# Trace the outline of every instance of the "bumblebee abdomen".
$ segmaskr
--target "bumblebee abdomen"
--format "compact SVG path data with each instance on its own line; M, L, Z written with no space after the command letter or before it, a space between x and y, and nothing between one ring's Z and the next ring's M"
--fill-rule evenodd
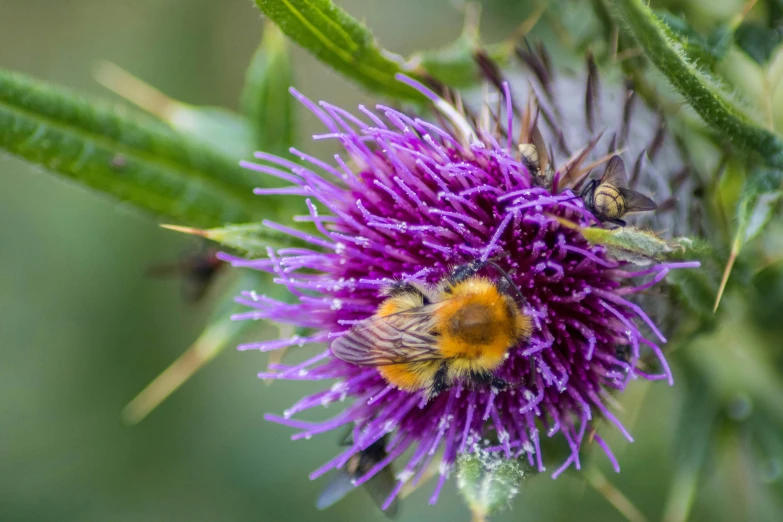
M429 387L433 382L436 374L441 364L439 360L433 360L398 364L378 367L378 371L385 380L392 385L404 390L411 391Z

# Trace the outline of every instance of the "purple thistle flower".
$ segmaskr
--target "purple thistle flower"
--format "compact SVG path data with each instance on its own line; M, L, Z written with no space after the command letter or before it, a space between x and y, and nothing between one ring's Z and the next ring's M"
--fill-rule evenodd
M546 471L541 437L563 436L571 452L552 474L554 479L570 466L580 469L580 448L590 436L619 471L618 462L594 425L599 418L612 422L630 442L633 438L608 408L607 396L637 379L674 381L660 347L665 335L631 296L661 281L670 269L695 266L699 263L661 263L636 271L609 256L605 248L588 243L579 231L562 225L558 217L588 228L599 223L572 189L561 186L556 191L534 185L532 174L520 158L514 140L521 126L508 84L502 84L505 111L485 111L475 118L407 77L398 78L425 93L437 110L439 125L379 104L374 112L360 105L358 117L323 101L318 106L293 89L291 93L321 120L329 131L314 138L337 140L344 151L328 163L293 149L301 164L263 153L255 154L264 164L242 162L244 167L290 181L289 188L256 190L257 194L293 194L303 196L310 214L297 220L313 222L317 235L268 221L266 226L309 242L310 248L269 249L268 259L249 260L223 255L232 265L268 271L298 299L294 305L245 291L237 300L251 309L235 319L268 319L313 330L310 335L244 345L239 348L266 351L312 344L325 346L319 354L297 365L274 364L261 378L316 381L337 379L334 384L299 401L280 416L266 415L267 419L296 429L293 440L351 427L352 444L309 476L312 480L344 464L378 441L387 440L385 457L355 480L359 486L406 452L411 456L398 468L397 483L383 505L389 506L406 483L416 484L435 458L440 458L440 476L430 501L435 503L458 455L489 438L497 442L485 449L510 458L523 457L540 472ZM516 385L502 391L459 383L427 402L423 390L412 394L389 386L375 368L355 366L333 357L328 343L374 313L382 300L381 289L398 280L436 283L456 264L494 257L525 295L535 328L529 340L512 348L496 376ZM559 126L574 114L554 106L556 86L543 61L531 65L538 78L527 98L541 116L542 131L564 157L571 157L604 130L599 145L610 151L630 146L629 115L601 128L605 120L591 98L601 96L594 79L588 82L584 123ZM657 188L656 198L671 196L663 176L649 180L651 166L641 150L638 158L622 152L634 167L633 182ZM303 411L351 399L339 414L320 423L294 418ZM645 351L658 358L661 373L645 373L636 366ZM675 205L669 215L640 216L654 226L683 210ZM566 173L566 162L555 167L556 178ZM628 101L613 104L627 112ZM597 145L588 157L598 159ZM580 138L579 149L568 145Z

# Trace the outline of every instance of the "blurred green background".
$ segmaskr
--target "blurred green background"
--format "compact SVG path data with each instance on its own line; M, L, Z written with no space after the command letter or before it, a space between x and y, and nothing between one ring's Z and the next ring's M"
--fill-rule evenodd
M339 433L291 443L289 429L263 421L263 412L280 412L308 391L299 383L285 382L267 386L254 376L267 366L267 354L228 350L137 426L127 427L120 420L121 408L195 340L210 310L210 303L188 304L180 298L180 281L152 279L144 274L150 266L171 261L198 244L156 226L155 221L102 197L62 182L15 159L3 155L0 173L0 337L0 521L285 520L385 520L362 491L327 511L318 513L313 505L325 479L310 483L306 475L334 455ZM0 65L107 98L112 97L89 76L97 60L112 61L176 98L192 103L236 107L245 69L261 37L261 16L249 0L138 0L131 2L89 0L0 0ZM634 383L623 401L629 406L621 416L639 440L628 447L613 433L608 437L623 467L622 475L613 476L599 455L600 468L645 515L660 520L675 465L671 444L679 392L659 382L648 395L645 383ZM446 44L457 36L463 21L455 2L444 0L340 0L342 7L368 24L386 47L402 54ZM577 476L568 474L557 481L542 476L526 485L513 507L492 520L626 520L597 492ZM350 108L374 99L297 48L293 53L298 87L304 94ZM404 502L401 521L470 519L450 480L436 507L426 504L434 484L427 484ZM503 39L532 9L526 2L485 1L482 28L487 41ZM720 464L711 470L692 520L741 520L749 511L739 491L735 511L711 506L710 497L727 477ZM300 144L319 127L300 112Z

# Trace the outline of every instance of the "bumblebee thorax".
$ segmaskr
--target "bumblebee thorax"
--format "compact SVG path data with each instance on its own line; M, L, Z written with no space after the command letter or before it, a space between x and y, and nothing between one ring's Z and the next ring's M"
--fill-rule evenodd
M459 338L467 343L476 344L485 344L491 342L494 336L494 325L497 321L495 318L495 312L483 303L470 303L458 309L454 313L448 320L447 327L449 335Z

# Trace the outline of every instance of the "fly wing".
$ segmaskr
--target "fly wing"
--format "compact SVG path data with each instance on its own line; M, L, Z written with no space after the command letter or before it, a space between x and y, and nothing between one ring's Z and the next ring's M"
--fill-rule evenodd
M338 470L337 475L333 477L329 483L319 496L316 502L316 509L323 510L333 505L355 488L352 482L353 478L350 474L343 470Z
M542 172L546 171L549 164L549 157L543 136L536 125L533 129L531 136L532 142L536 148L539 158L539 168Z
M636 191L626 188L618 188L625 200L626 206L626 212L634 212L651 211L657 209L657 204L650 198Z
M365 483L365 489L370 495L376 505L381 508L397 484L391 465L387 467L381 470ZM388 517L393 518L397 515L399 506L396 497L384 512Z
M443 302L424 306L382 317L374 316L356 324L352 329L332 342L331 349L336 357L347 362L364 366L381 366L440 359L437 349L437 338L433 331L435 326L434 313Z
M388 464L374 475L364 484L364 488L369 494L376 505L381 509L389 496L394 489L397 483L392 465ZM384 436L371 445L361 453L355 477L362 477L387 456L385 445L389 436ZM384 512L388 517L393 518L397 515L398 507L399 507L396 497Z
M344 470L339 470L321 493L316 501L316 508L320 510L327 509L339 501L356 488L353 484L354 479L369 471L369 467L364 470L359 470L358 475L352 475ZM376 505L381 508L396 485L396 481L391 465L381 470L364 484L364 488L369 494ZM400 505L396 498L384 512L390 518L396 517Z
M628 183L627 176L624 163L620 156L614 155L609 161L601 179L601 183L606 183L614 186L618 188L627 187Z

